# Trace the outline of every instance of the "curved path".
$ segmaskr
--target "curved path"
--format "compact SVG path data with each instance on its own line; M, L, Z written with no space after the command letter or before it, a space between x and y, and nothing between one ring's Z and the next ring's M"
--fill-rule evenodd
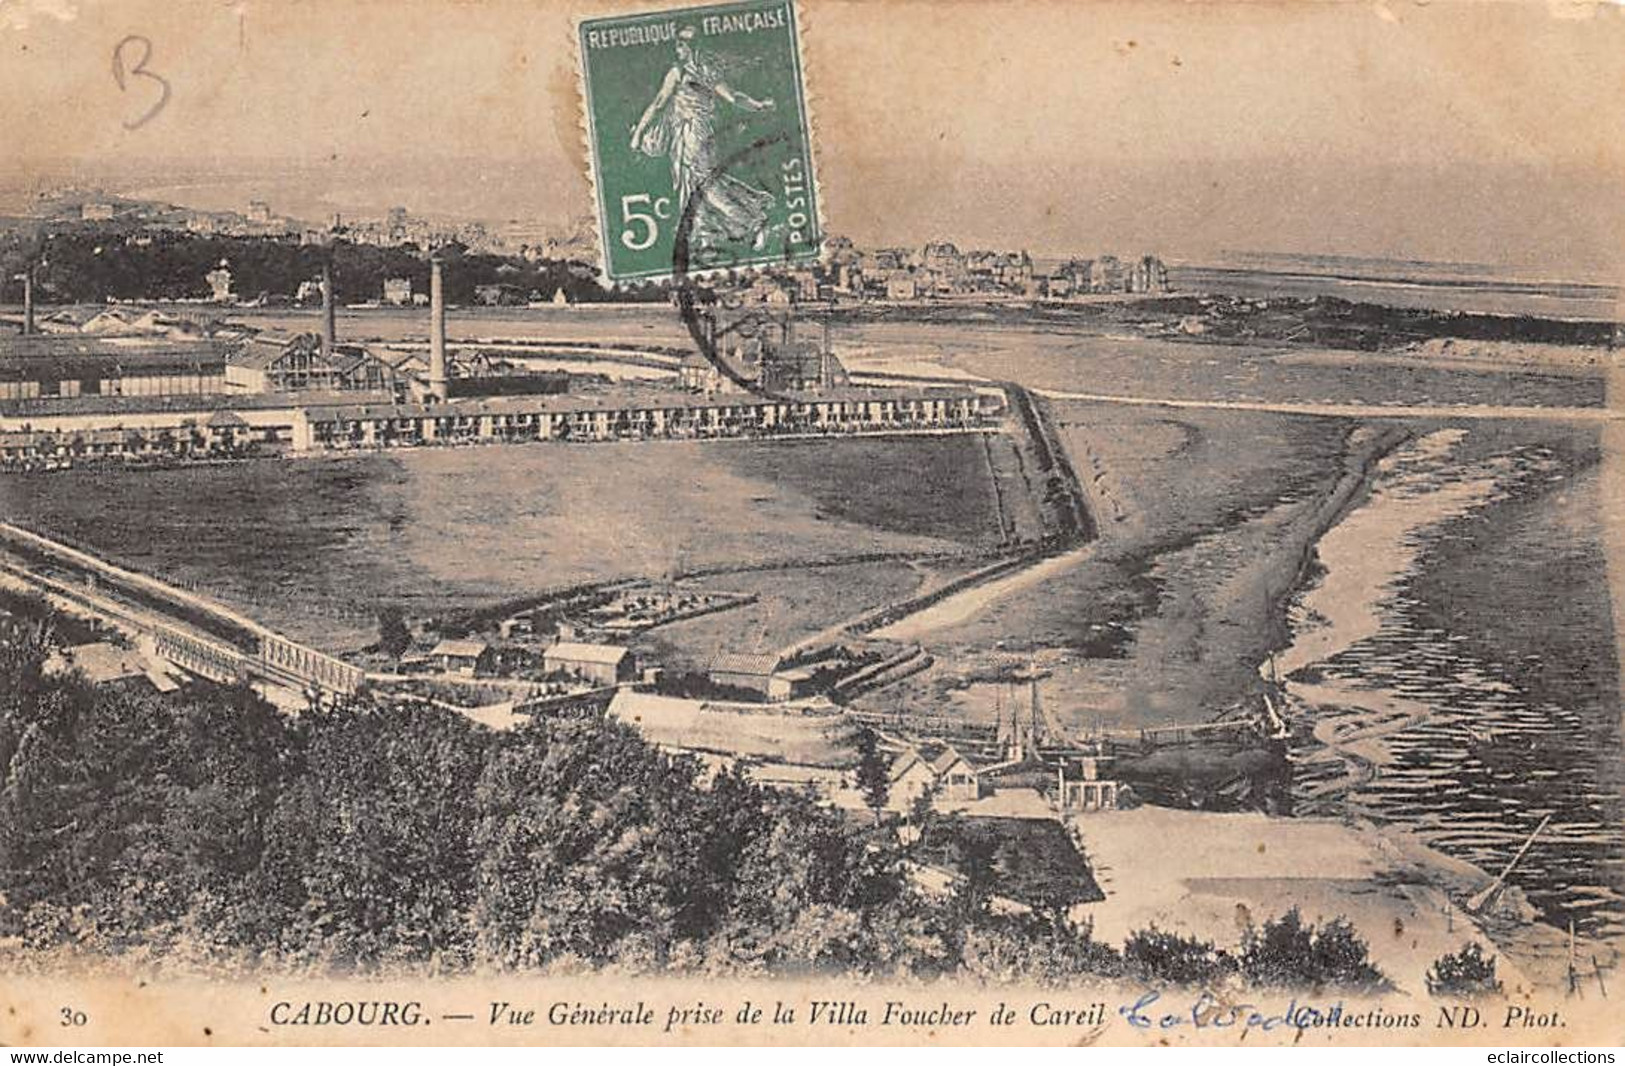
M1523 419L1562 421L1605 422L1625 419L1625 410L1608 407L1588 407L1397 404L1392 405L1304 402L1279 402L1224 400L1191 400L1033 389L1036 394L1052 399L1144 406L1226 410L1347 418L1422 418Z
M1524 405L1417 404L1381 404L1305 401L1265 401L1177 398L1085 392L1028 386L1029 392L1047 399L1176 409L1227 410L1342 418L1451 418L1489 420L1510 419L1592 422L1625 421L1625 407L1571 407ZM910 368L892 368L882 364L852 360L852 377L894 382L907 380L938 384L994 384L992 379L963 371L926 373Z

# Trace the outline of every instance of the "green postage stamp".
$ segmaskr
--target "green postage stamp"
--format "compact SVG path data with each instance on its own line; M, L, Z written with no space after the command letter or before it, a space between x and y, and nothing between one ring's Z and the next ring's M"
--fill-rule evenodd
M751 1L582 21L579 32L591 153L605 271L611 280L643 279L815 258L821 239L793 0Z

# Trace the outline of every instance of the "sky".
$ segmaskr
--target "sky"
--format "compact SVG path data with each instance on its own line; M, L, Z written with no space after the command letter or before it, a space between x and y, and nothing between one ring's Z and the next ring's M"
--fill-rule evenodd
M1161 3L959 0L935 2L801 0L804 63L815 123L815 149L828 229L872 247L946 237L966 246L1025 247L1039 254L1117 250L1195 259L1232 248L1510 264L1557 277L1618 276L1625 249L1625 17L1619 5L1543 3ZM396 202L419 212L566 226L589 212L572 21L624 7L516 0L0 0L0 185L16 188L70 173L204 207L239 207L255 189L279 210L320 218L324 208L374 214ZM132 33L152 41L146 68L169 82L170 99L144 126L126 129L158 97L157 82L131 73L142 46L126 44L124 88L112 77L113 46Z

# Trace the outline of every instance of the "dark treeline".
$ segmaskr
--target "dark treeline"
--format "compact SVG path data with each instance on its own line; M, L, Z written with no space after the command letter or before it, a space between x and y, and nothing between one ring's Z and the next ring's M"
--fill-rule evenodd
M1524 314L1506 314L1392 306L1333 297L1276 296L1264 301L1235 296L1185 297L1150 298L1133 306L1133 312L1206 316L1209 320L1208 340L1227 337L1375 351L1435 339L1564 345L1608 346L1616 342L1616 326L1611 322L1545 318Z
M37 296L43 303L99 303L108 300L201 299L212 294L206 275L225 261L231 273L233 291L242 299L292 300L302 282L315 279L325 258L332 262L336 298L342 303L378 301L386 278L408 277L416 294L429 292L428 253L411 245L381 247L338 240L327 246L303 245L296 239L194 235L174 232L145 233L138 236L92 229L76 229L41 238L11 234L0 238L0 263L7 264L6 299L20 301L20 286L9 278L28 261L36 262ZM609 291L599 282L594 268L579 261L479 254L454 244L438 251L445 261L443 276L447 301L467 305L476 303L478 286L500 285L506 300L522 302L532 295L550 300L561 287L571 301L658 299L662 292L652 285Z
M0 645L0 936L29 955L65 948L90 954L207 965L331 970L525 968L577 962L717 973L792 972L825 968L923 976L995 969L1058 979L1109 968L1116 955L1055 916L998 917L982 892L932 900L913 890L895 834L727 772L702 785L697 762L660 753L621 725L597 719L543 720L508 734L491 733L453 713L352 706L285 717L247 691L200 686L167 696L134 688L99 688L42 672L43 640L18 630Z
M1341 922L1316 930L1291 914L1249 935L1239 954L1151 929L1118 951L1058 913L1000 914L991 856L966 852L957 889L947 896L921 894L908 874L909 852L890 826L824 809L802 795L761 788L731 771L702 782L697 762L662 754L620 725L594 718L542 720L509 733L492 733L453 713L356 705L285 717L246 690L198 686L166 696L132 687L90 688L77 677L44 674L45 628L24 618L0 633L0 936L14 966L61 952L173 965L284 970L453 972L592 964L730 975L841 970L878 976L949 976L1065 983L1092 976L1200 982L1226 977L1378 988L1362 942Z

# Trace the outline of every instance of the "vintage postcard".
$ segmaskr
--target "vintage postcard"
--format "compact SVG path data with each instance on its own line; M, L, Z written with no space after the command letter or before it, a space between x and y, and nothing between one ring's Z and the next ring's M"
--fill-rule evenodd
M617 0L0 0L0 1044L115 1048L609 1044L1594 1047L1625 1039L1625 743L1622 738L1625 558L1625 8L1609 3L748 0L700 7Z

